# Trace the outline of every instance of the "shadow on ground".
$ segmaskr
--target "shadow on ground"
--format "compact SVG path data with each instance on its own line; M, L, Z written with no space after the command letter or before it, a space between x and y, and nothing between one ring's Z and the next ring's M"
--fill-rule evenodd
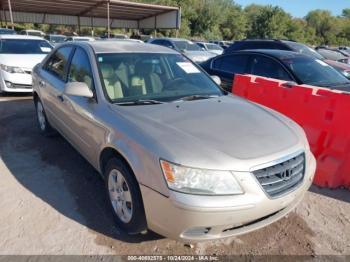
M24 100L20 101L4 101L0 103L0 155L3 161L12 174L23 186L62 214L96 232L115 239L131 243L138 243L160 239L160 236L152 232L145 235L129 236L119 231L116 227L107 204L103 180L90 164L60 136L49 138L41 136L37 127L34 108L32 100Z
M323 188L313 185L310 189L309 191L318 194L323 195L327 197L333 198L344 202L350 203L350 190L344 189L331 189Z

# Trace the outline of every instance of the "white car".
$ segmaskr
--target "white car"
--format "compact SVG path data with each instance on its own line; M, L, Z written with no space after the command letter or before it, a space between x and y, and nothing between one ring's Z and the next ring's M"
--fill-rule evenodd
M34 66L42 61L48 53L50 53L53 48L49 43L49 42L39 37L22 35L0 35L0 92L32 92L32 70Z
M29 30L24 30L20 31L19 35L20 34L21 35L36 36L41 37L45 37L46 34L43 32L39 30L27 29Z

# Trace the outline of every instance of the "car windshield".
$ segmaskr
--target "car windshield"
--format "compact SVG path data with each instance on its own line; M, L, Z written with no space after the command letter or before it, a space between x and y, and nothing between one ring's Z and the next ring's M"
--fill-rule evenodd
M294 73L304 84L306 84L323 87L331 87L343 84L350 84L349 80L335 69L324 62L318 59L314 59L306 57L297 57L290 59L284 59L283 61Z
M307 55L308 55L316 59L324 60L324 57L318 53L313 49L303 44L295 42L288 42L287 45L291 47L294 51Z
M224 49L219 46L215 44L206 44L206 45L209 51L210 50L217 50L221 51Z
M27 34L31 36L36 36L41 37L42 35L42 33L38 31L27 31Z
M9 29L0 29L0 34L16 34L16 31Z
M336 51L325 49L320 48L320 49L317 50L321 55L327 59L332 60L338 61L339 60L346 59L347 57L341 53Z
M196 44L190 41L174 41L174 44L179 50L184 51L202 51L200 47Z
M98 54L97 59L106 96L114 103L121 103L148 100L165 102L169 102L190 96L220 96L224 94L218 86L199 68L180 54L157 54L139 53L117 54Z
M52 47L47 41L43 40L36 40L16 39L2 39L0 42L0 53L3 54L46 54L52 51Z
M78 37L73 39L75 40L73 41L81 41L79 42L88 41L92 40L89 38L82 38Z
M64 36L54 35L56 36L51 35L50 37L50 41L54 43L61 43L65 41L66 37Z

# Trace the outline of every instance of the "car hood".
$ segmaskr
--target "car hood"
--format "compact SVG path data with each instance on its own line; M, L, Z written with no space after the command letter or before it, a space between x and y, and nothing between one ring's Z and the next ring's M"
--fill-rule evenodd
M348 64L343 63L331 60L326 59L326 60L323 61L330 65L338 69L345 71L350 71L350 65Z
M161 149L157 153L165 149L168 153L168 160L181 164L194 166L193 159L200 159L210 161L221 158L243 160L254 159L286 150L298 144L300 140L296 131L281 118L273 112L234 96L229 95L224 97L205 100L168 103L157 105L131 106L112 106L125 118L134 124L133 130L137 130L137 136L142 138L146 134L153 139L148 144ZM206 165L203 161L199 164ZM158 157L166 157L161 155Z
M9 66L14 66L29 69L31 69L45 58L46 54L0 54L0 63Z

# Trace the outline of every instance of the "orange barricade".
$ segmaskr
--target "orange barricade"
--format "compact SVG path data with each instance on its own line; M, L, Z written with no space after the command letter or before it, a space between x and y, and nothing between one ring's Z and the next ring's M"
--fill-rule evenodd
M317 169L314 184L324 187L335 188L342 186L350 189L350 95L339 91L334 91L322 88L303 85L288 86L285 81L281 81L249 75L236 75L233 84L232 91L234 94L263 105L282 113L295 121L304 129L309 141L311 149L317 160Z

